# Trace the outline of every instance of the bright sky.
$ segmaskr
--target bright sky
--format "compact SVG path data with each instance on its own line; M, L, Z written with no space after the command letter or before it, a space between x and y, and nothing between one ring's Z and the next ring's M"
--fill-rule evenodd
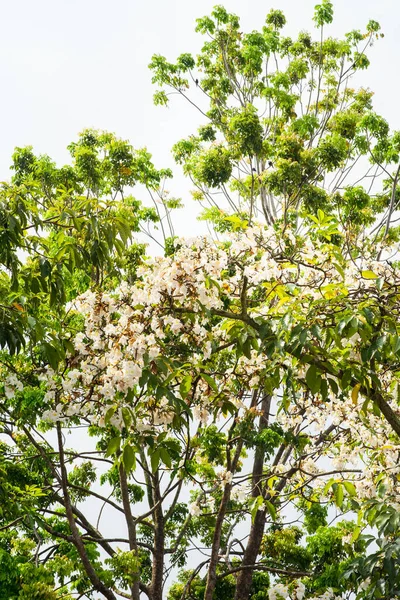
M67 158L64 149L85 126L107 129L131 140L134 146L147 145L160 162L170 161L169 149L173 142L193 129L195 116L178 97L169 110L152 106L153 87L147 66L153 53L161 53L172 59L183 51L196 51L202 38L194 32L195 18L209 13L217 0L194 2L187 0L34 0L19 0L2 4L2 33L0 37L0 59L3 122L0 149L0 177L7 178L9 159L14 146L31 144L40 152L46 152L60 160ZM376 91L376 107L387 116L394 127L400 127L400 115L398 111L399 84L395 75L400 54L400 2L396 0L336 0L333 35L356 27L361 29L371 17L380 22L386 37L374 46L372 67L363 76L364 83ZM311 17L316 0L252 0L251 4L238 0L227 0L224 5L241 16L244 30L260 27L270 7L281 8L287 16L289 33L304 29L312 29Z
M8 2L2 1L2 33L0 37L0 76L2 84L2 122L0 148L0 181L9 178L10 156L15 146L33 145L37 153L46 153L61 163L68 159L66 147L85 126L109 130L130 141L136 148L146 145L153 154L157 166L173 166L170 148L175 141L194 131L199 122L197 113L176 96L169 109L153 106L151 76L147 66L153 53L162 53L172 60L183 51L196 52L203 38L194 33L195 18L209 13L218 0L141 0L20 0ZM371 69L362 74L362 85L375 90L375 106L389 121L393 128L400 128L400 114L398 110L399 84L396 74L400 47L400 0L335 0L335 22L330 29L332 34L340 35L353 28L363 29L370 17L380 22L386 37L373 48ZM270 8L281 8L288 18L287 33L292 35L302 29L312 30L313 7L317 0L253 0L247 3L242 0L225 0L225 7L241 16L243 30L260 29ZM188 195L177 168L177 180L169 187L174 195Z

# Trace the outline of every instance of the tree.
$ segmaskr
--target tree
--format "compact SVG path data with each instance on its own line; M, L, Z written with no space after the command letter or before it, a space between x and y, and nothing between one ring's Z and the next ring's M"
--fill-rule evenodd
M26 345L26 335L37 347L40 342L48 361L54 364L66 353L53 322L48 326L49 310L52 320L71 297L87 288L89 281L104 288L104 278L115 276L124 265L116 259L122 256L133 232L145 229L150 236L149 224L159 222L165 235L165 227L172 226L169 213L172 207L180 205L178 200L168 199L163 189L163 181L173 175L169 170L156 170L146 149L135 151L128 142L118 139L112 134L87 130L69 148L74 164L58 168L48 156L35 156L31 148L17 148L13 156L14 175L11 184L2 184L0 209L1 237L0 263L2 267L0 285L1 299L0 348L8 348L12 355ZM146 208L132 196L131 189L136 184L146 185L156 208ZM139 249L137 245L132 247L130 259L134 268L135 254ZM161 216L160 209L167 213Z
M184 53L175 64L153 57L154 81L187 97L190 76L195 93L207 97L208 108L199 108L208 121L196 135L174 145L175 156L195 185L194 198L211 205L204 213L219 239L202 238L187 240L165 233L165 257L146 258L142 246L127 244L132 232L150 220L164 227L178 201L165 198L161 180L171 173L155 170L148 155L107 134L88 132L71 149L75 163L68 170L68 193L62 192L60 171L47 159L36 159L28 149L16 153L14 182L4 190L5 214L10 218L13 199L22 196L28 217L0 230L8 240L3 277L16 281L14 298L4 294L4 331L11 316L21 333L17 344L4 337L1 372L2 441L0 456L0 493L13 499L0 516L0 559L6 567L6 597L99 597L160 600L230 598L234 600L319 597L356 593L360 599L396 593L398 475L399 279L389 256L397 251L398 232L391 222L398 203L398 135L371 109L371 92L350 90L349 80L354 71L367 65L366 50L378 34L379 24L370 21L365 35L354 31L342 41L323 37L333 13L330 1L315 7L319 41L304 33L295 41L282 37L283 13L272 10L262 31L242 35L237 17L218 7L197 26L209 38L197 60ZM164 216L128 199L123 187L143 183L167 211ZM365 524L376 521L384 537L376 556L366 554ZM369 160L367 189L343 181ZM122 519L121 534L106 524ZM168 94L160 89L155 101L165 104ZM181 571L169 591L167 587L176 568ZM37 189L34 204L27 189ZM35 203L44 208L36 218Z
M376 225L376 242L389 235L384 226L397 204L397 198L391 198L390 190L396 188L398 175L391 176L391 166L398 163L399 133L390 134L388 123L372 110L372 91L351 88L351 77L358 71L367 68L369 61L366 53L375 40L381 36L379 23L369 21L365 33L351 31L341 41L325 36L326 28L333 18L332 2L325 1L315 9L314 21L320 33L316 42L309 33L301 32L296 40L283 36L281 31L287 21L280 10L271 10L261 31L241 33L239 18L218 5L209 17L198 19L196 30L207 38L197 59L185 52L172 64L163 56L155 55L150 64L154 83L161 87L154 96L155 104L168 104L170 95L178 93L196 107L205 120L197 133L175 144L174 155L194 183L193 197L206 207L202 216L212 220L219 229L227 228L225 207L237 215L244 214L249 221L264 219L270 225L281 219L287 224L299 221L305 212L316 215L319 208L336 216L345 227L353 246L365 233L365 228L375 223L376 215L386 211L384 220ZM375 183L383 174L386 178L382 191L376 192ZM364 181L368 189L359 184Z
M118 139L112 134L87 130L69 148L74 164L58 168L48 156L35 156L31 148L17 148L13 157L14 174L11 183L2 185L0 211L1 305L0 333L1 363L12 374L8 384L3 381L2 432L16 441L15 428L22 422L33 425L41 409L43 396L39 386L32 385L32 390L19 404L8 406L17 372L21 368L23 381L30 381L31 374L49 364L55 368L73 349L71 337L76 329L75 318L69 318L68 302L90 286L94 289L112 288L123 270L127 279L135 277L136 266L144 252L144 244L132 243L126 248L133 232L143 230L151 237L150 225L159 223L165 236L170 223L170 210L179 205L179 201L168 197L164 187L164 180L172 176L169 170L156 170L146 149L135 151L128 142ZM45 596L45 586L50 599L57 596L52 592L55 573L61 581L75 569L82 571L75 551L66 550L64 558L68 556L69 566L50 559L54 553L54 546L46 558L47 569L40 570L38 549L33 570L31 548L46 542L37 531L37 523L29 515L29 527L32 537L21 543L7 525L11 520L11 528L38 508L49 471L43 463L35 464L28 449L24 464L18 465L9 460L9 449L3 439L1 447L0 492L3 502L7 499L11 506L2 508L3 535L2 546L5 581L2 586L3 598ZM132 188L136 183L146 187L155 207L147 208L132 196ZM29 446L29 438L19 440L25 451ZM14 546L20 548L17 558L11 558ZM75 575L77 589L83 585Z

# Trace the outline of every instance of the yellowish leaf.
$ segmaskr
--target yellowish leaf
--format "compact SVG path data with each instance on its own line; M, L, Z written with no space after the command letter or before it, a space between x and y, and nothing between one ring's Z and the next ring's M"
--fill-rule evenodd
M353 404L355 404L356 405L358 401L359 392L361 385L360 383L359 383L355 385L351 393L351 397Z
M13 304L14 309L15 308L19 311L24 312L24 307L19 304L15 302Z
M362 271L361 274L364 279L376 279L379 277L373 271L369 270L364 270L366 271Z

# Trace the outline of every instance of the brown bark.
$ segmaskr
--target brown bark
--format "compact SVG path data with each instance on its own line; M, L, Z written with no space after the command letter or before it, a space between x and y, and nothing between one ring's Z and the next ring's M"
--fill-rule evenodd
M232 486L229 482L224 489L223 495L218 512L214 533L213 542L211 550L211 554L208 571L204 600L212 600L213 595L217 581L217 576L216 571L219 559L219 554L221 542L222 530L228 502L229 503ZM243 446L243 440L239 439L232 461L229 448L227 448L227 468L231 471L232 475L235 473ZM253 396L253 402L256 402L257 394L256 392ZM235 427L234 424L230 432L232 434Z
M237 580L235 595L235 600L248 600L250 593L253 575L253 570L249 567L256 563L260 548L264 531L266 518L266 514L265 510L258 510L251 527L247 545L243 557L242 566L246 567L240 571ZM255 452L252 477L252 496L255 497L262 495L262 487L261 482L263 471L265 453L259 446ZM268 425L271 402L271 395L265 395L262 399L261 408L262 413L260 418L259 427L259 432L263 431Z
M57 431L59 450L61 477L63 493L64 497L66 514L71 531L74 544L78 552L86 573L95 590L102 594L108 600L116 600L114 593L101 581L88 557L81 535L75 521L74 515L68 489L68 476L65 464L61 426L59 422L57 425Z
M165 520L162 508L159 480L158 473L155 473L153 477L153 504L155 507L153 515L155 529L154 534L154 547L152 571L152 579L150 589L150 594L151 600L163 600L164 559L165 549Z
M266 512L258 510L253 521L251 528L248 541L243 558L242 565L243 568L240 572L237 581L235 595L235 600L248 600L251 588L253 575L253 571L250 567L255 564L259 553L265 526L266 516Z
M219 552L221 541L223 523L225 517L227 504L230 498L231 488L231 484L226 484L220 505L215 526L212 548L207 577L206 588L204 596L204 600L212 600L217 580L216 570L219 559Z
M381 411L387 421L395 432L400 436L400 421L398 416L393 410L381 394L377 392L372 394L373 403L374 401ZM361 388L360 391L365 394L366 397L368 397L368 391Z
M129 544L130 550L135 552L137 559L138 557L138 548L136 540L136 528L131 509L129 497L129 493L126 472L121 462L119 468L120 489L128 532ZM140 590L139 586L140 580L140 573L138 567L134 573L132 573L133 581L130 587L132 600L140 600Z
M265 527L266 519L266 512L258 510L251 528L248 543L244 554L240 573L237 580L236 590L234 600L248 600L250 593L252 581L252 576L259 552ZM285 486L288 479L297 471L297 467L292 467L275 487L275 492L281 492ZM253 474L257 483L257 490L261 496L260 477L260 455L257 460L255 459ZM322 443L329 433L333 430L335 426L331 425L322 433L316 443L318 444ZM284 461L288 460L291 449L287 448L288 453ZM262 426L260 422L260 431ZM265 421L263 429L266 425Z

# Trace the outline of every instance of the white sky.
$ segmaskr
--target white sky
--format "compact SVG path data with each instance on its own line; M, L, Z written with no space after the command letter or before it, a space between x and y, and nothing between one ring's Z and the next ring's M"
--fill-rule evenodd
M33 145L36 152L46 153L61 163L68 160L66 147L85 126L109 130L138 147L147 146L159 167L174 166L170 152L171 145L197 128L199 116L180 98L174 97L169 109L152 105L151 74L147 67L153 53L160 53L172 60L180 53L199 49L202 37L194 33L195 19L210 12L217 0L141 0L0 0L1 16L0 57L0 80L2 84L2 121L0 147L0 181L9 178L10 157L15 146ZM372 64L368 72L362 72L362 85L375 90L375 108L387 118L393 128L400 128L398 62L400 55L400 0L335 0L335 22L330 28L331 35L339 35L353 28L363 29L370 17L381 23L385 38L377 42L372 52ZM294 34L302 29L312 30L313 7L318 0L253 0L248 3L237 0L226 0L224 6L242 17L242 30L260 29L270 8L281 8L288 18L287 33ZM183 182L179 170L175 168L177 179L169 186L172 194L187 196L188 184ZM179 218L181 224L188 218L192 228L197 228L194 209ZM187 228L179 234L197 233Z

